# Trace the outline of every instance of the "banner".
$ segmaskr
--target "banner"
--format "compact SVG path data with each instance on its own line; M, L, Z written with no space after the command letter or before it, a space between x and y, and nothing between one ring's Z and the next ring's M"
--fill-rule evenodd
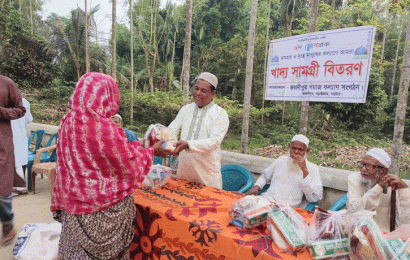
M271 41L269 49L269 58L267 66L267 84L265 96L267 100L310 101L323 102L365 103L366 99L372 56L374 38L376 30L374 26L364 26L351 28L311 33Z

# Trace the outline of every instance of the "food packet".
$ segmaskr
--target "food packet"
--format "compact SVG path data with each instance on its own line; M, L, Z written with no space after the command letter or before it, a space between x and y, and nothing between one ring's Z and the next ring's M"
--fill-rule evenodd
M291 253L296 253L301 251L306 248L307 238L307 231L308 225L305 219L288 204L284 205L282 204L274 203L271 208L268 214L267 228L275 244L281 249L286 252Z
M365 213L361 215L363 216L357 218L357 221L352 221L349 230L350 233L348 237L349 251L349 255L351 260L383 260L400 259L389 244L384 238L381 231L373 219L371 215Z
M158 165L152 165L149 172L145 178L143 185L150 188L155 189L160 187L166 184L171 177L172 175L172 169L169 167L157 164Z
M308 244L307 248L313 259L349 259L348 237L345 233L343 223L343 216L346 212L346 210L340 211L328 211L316 206L316 207L308 228Z
M257 226L265 222L266 222L271 203L269 200L261 196L247 195L236 202L230 207L229 213L232 218L230 222L233 224L238 226L244 229L248 228L252 228Z
M156 124L154 125L150 125L149 128L145 134L144 138L146 147L151 146L157 142L160 141L165 141L166 143L164 147L166 149L172 151L175 149L174 145L177 141L177 139L170 129L160 124Z
M403 260L401 259L410 260L410 224L404 224L397 228L395 231L385 234L384 237L391 248L397 256L397 259L401 260Z

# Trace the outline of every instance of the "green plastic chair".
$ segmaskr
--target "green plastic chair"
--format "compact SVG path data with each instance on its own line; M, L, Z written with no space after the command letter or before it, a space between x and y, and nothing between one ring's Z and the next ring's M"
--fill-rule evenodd
M247 192L252 186L254 181L253 176L246 168L240 165L232 164L230 165L226 165L221 167L221 171L223 182L223 190L231 191L235 191L243 193Z

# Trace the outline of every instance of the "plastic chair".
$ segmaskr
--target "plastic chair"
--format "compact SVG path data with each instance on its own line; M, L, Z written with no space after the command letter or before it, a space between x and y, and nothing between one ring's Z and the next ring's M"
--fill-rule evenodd
M310 202L305 208L305 209L310 211L314 211L316 204L317 206L319 202ZM267 190L270 186L270 184L266 184L260 191L259 189L258 195L259 195Z
M346 205L348 200L347 192L346 194L345 194L336 201L329 209L330 210L334 211L338 211L342 209L347 206Z
M235 191L243 193L247 192L252 186L254 181L253 176L246 168L240 165L232 164L230 165L226 165L221 167L221 171L223 182L223 190L231 191Z
M31 154L35 156L36 152L40 147L42 140L43 136L45 132L44 130L37 130L33 132L32 132L29 138L28 139L28 145L29 147L32 142L33 139L36 135L36 141L34 151L29 151L29 155ZM34 158L33 159L34 161Z
M49 190L51 194L52 197L53 195L54 178L55 176L56 162L41 162L41 157L42 153L51 151L56 150L56 145L51 145L51 146L43 148L41 148L37 150L34 162L32 166L32 170L28 175L30 180L32 180L32 190L34 195L35 193L36 174L46 174L48 178L49 184Z
M56 149L54 149L51 154L47 153L48 152L43 152L41 155L41 162L56 162L57 157L56 153ZM45 147L45 148L50 147L53 143L53 141L55 145L56 143L57 145L58 133L54 133L50 138L47 143Z
M36 152L40 147L45 131L43 130L37 130L33 132L32 132L28 139L28 146L29 148L34 138L36 138L36 142L35 144L34 151L28 151L28 161L27 165L24 165L23 168L23 173L25 178L26 169L27 167L28 169L30 162L32 166ZM31 167L27 172L29 173L31 171Z

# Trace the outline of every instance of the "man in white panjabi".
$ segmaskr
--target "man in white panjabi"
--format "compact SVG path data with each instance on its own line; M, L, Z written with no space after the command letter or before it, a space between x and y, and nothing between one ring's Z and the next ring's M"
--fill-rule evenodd
M370 210L375 212L374 219L382 231L390 232L390 217L391 193L392 189L397 191L396 206L396 227L403 224L410 224L410 189L406 183L396 175L388 174L388 171L391 164L390 156L382 149L378 148L374 148L369 150L358 164L360 172L350 174L348 178L348 210L351 212L357 212L361 210ZM385 185L387 188L384 194L383 189Z
M289 151L287 156L282 156L278 158L267 168L263 172L254 185L247 193L249 195L256 195L266 184L270 184L270 187L260 195L270 200L283 203L289 203L290 207L305 208L311 202L317 202L322 198L323 192L323 188L322 183L317 165L309 162L306 159L310 149L308 148L309 140L306 136L300 134L294 136L289 146Z
M176 148L173 154L178 155L178 161L177 178L183 179L217 188L222 189L221 161L220 163L221 151L220 145L229 127L229 120L228 115L224 109L214 103L213 98L216 93L216 89L218 82L216 76L208 72L204 72L199 75L193 89L193 97L194 103L189 104L182 107L174 121L169 125L169 129L178 137L180 133L179 141L175 144Z
M24 175L23 171L22 166L27 165L28 161L28 144L27 129L27 125L33 121L33 118L30 109L30 103L24 98L22 97L23 105L26 109L26 114L22 117L18 119L10 121L13 135L13 139L15 160L16 171L19 176L24 180ZM17 196L23 194L27 194L27 187L17 187L13 189L13 196Z

